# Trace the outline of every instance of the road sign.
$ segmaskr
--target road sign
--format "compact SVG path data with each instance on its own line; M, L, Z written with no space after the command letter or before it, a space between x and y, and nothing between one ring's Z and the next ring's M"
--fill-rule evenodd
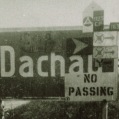
M97 71L97 68L102 67L102 72L114 72L114 59L104 59L98 58L100 59L93 59L93 69L95 70L96 69Z
M101 11L94 11L93 17L93 21L94 31L103 31L104 21L104 10L99 10Z
M83 15L83 33L92 32L93 32L93 12L98 10L102 10L102 8L94 2L93 2L84 10Z
M114 72L114 59L104 59L103 62L102 68L102 72Z
M119 31L119 22L113 22L115 23L110 23L110 30L113 31Z
M74 27L51 27L47 28L43 27L45 28L20 28L16 29L12 28L8 29L0 30L0 79L2 83L3 86L5 86L5 90L7 90L6 84L8 84L9 88L15 87L15 85L22 85L23 88L27 83L27 87L25 89L21 89L25 91L24 96L30 96L37 97L35 96L43 97L51 95L49 96L63 96L64 94L64 84L65 64L65 59L66 39L72 37L79 37L81 33L81 30ZM20 92L13 88L12 92L16 91L17 96L22 94L20 90ZM7 97L9 93L10 95L8 96L13 96L8 90L8 92L4 92ZM29 87L32 87L32 92L28 93ZM11 82L14 82L13 83L12 87L11 86ZM36 88L39 93L36 93ZM54 74L52 75L51 76L51 71ZM53 71L51 68L52 65L53 69ZM62 73L64 75L61 75L61 71ZM61 89L60 91L59 93L59 89ZM34 93L34 95L31 94ZM53 64L54 61L54 66ZM45 76L45 81L44 79Z
M117 45L117 32L111 31L107 31L103 32L94 32L93 45L94 46L112 46Z
M98 70L97 71L93 71L89 70L88 73L80 73L76 75L77 74L66 74L65 77L65 97L69 97L67 98L71 101L100 101L105 100L110 101L115 100L117 96L116 91L117 93L117 80L116 82L117 74L117 59L114 59L114 71L112 72L102 72L102 67L98 68ZM92 57L91 55L87 57L90 59L88 63L88 67L91 66L92 62ZM79 67L82 68L82 67L83 66Z
M94 45L93 50L93 56L90 54L86 54L86 52L81 52L83 53L81 54L73 54L74 53L73 51L77 51L80 49L82 50L81 48L82 46L85 50L86 45L79 43L80 44L79 46L77 45L77 47L81 47L79 48L77 48L78 50L72 50L70 57L74 58L73 57L73 56L78 58L75 63L78 64L79 64L78 67L79 72L75 69L77 69L77 66L73 64L72 67L73 69L71 70L73 73L70 72L65 75L65 97L69 97L67 98L71 101L97 101L108 100L106 101L116 100L117 96L117 61L118 56L117 51L118 47L117 46L117 32L97 32L94 34L94 38L93 45ZM74 46L72 45L74 44L68 43L70 44L68 48L69 49ZM78 44L78 41L74 43L76 48L76 45L77 43ZM95 67L93 63L93 62L95 59ZM87 70L83 70L86 68L87 66ZM109 45L107 45L111 43L113 44ZM89 51L87 48L87 52ZM98 34L98 39L97 37Z
M117 53L118 47L116 46L109 46L105 47L107 46L103 47L101 46L97 46L93 48L93 58L102 58L100 59L105 58L118 58L118 51Z

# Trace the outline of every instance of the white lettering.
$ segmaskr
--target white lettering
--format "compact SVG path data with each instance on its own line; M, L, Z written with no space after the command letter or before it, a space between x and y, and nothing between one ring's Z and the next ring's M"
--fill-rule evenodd
M14 49L10 46L2 46L0 47L1 53L0 51L1 63L1 77L10 77L14 75L15 71L15 54ZM5 55L8 51L9 55L10 64L9 65L10 67L9 71L6 71L5 63L6 59L6 55Z
M42 56L38 59L37 63L37 67L38 73L39 75L44 77L48 77L48 72L43 72L42 69L42 63L43 61L47 61L48 60L48 56Z
M74 60L78 61L76 62L71 65L69 69L69 73L74 74L78 74L83 73L83 60L81 56L71 56L70 59L72 61L76 61ZM79 70L78 71L74 71L74 70L77 66Z
M19 71L20 75L24 77L33 77L33 60L28 56L24 56L20 58L21 63L22 62L26 62L24 63L20 66ZM25 71L25 69L28 69L28 71Z
M59 55L55 55L54 53L51 53L51 76L55 76L56 75L55 70L55 62L58 61L60 62L60 67L61 65L60 70L61 76L64 76L65 70L65 61L63 57Z

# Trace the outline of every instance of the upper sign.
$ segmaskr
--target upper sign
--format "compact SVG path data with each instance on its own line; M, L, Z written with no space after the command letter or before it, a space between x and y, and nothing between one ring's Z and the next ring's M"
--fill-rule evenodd
M103 31L104 21L104 10L99 10L101 11L94 11L93 21L94 25L93 23L94 27L94 31Z
M117 45L117 32L115 32L111 31L113 32L107 31L103 32L96 32L94 33L93 44L95 46L112 46Z
M110 23L110 30L113 31L119 31L119 22L113 22L115 23Z
M93 2L84 10L83 15L83 33L92 32L93 32L93 12L95 11L102 10L102 8L94 2Z

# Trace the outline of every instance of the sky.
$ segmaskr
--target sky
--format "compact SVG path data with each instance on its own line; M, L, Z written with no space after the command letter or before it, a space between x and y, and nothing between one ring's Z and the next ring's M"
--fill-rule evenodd
M30 27L57 26L81 26L82 24L82 19L84 9L93 1L95 2L103 8L105 16L104 23L108 25L111 22L119 22L119 0L0 0L0 28L4 28L23 27Z

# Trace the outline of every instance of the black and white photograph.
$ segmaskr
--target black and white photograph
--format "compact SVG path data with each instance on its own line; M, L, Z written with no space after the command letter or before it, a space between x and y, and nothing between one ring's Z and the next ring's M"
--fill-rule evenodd
M119 0L0 0L0 119L119 119L119 58Z

